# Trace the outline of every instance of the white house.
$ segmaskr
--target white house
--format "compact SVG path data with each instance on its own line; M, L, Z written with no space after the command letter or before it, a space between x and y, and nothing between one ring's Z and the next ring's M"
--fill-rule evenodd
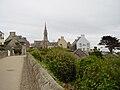
M77 49L81 49L83 51L89 51L90 49L90 42L86 39L84 34L82 34L81 37L79 37L76 43L76 47Z
M4 43L4 32L3 34L0 30L0 45L3 45Z

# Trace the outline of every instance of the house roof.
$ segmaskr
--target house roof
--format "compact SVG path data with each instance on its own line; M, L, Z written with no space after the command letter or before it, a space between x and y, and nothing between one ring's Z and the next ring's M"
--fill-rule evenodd
M43 41L34 41L34 43L41 43Z
M80 49L78 49L74 51L74 55L75 55L80 58L87 56L89 55L87 54Z
M49 41L48 46L57 46L57 42L50 42Z
M73 45L77 43L77 41L82 37L79 37L76 39L75 40L72 44Z
M5 45L6 43L7 47L11 47L13 45L14 48L16 42L20 44L21 45L26 44L28 47L30 44L28 40L27 42L27 39L21 36L14 35L16 34L14 33L10 33L10 34L6 40L5 41Z
M25 40L27 39L22 37L20 39L18 36L18 41L21 43L29 44L29 41Z
M4 33L0 31L0 33L4 34Z

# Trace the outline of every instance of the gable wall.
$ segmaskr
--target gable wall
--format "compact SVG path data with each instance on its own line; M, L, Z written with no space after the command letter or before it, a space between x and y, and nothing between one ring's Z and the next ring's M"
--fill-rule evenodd
M67 42L63 39L65 38L61 38L58 42L58 46L65 48L67 48Z
M84 51L84 50L87 51L88 51L89 48L90 50L90 42L84 37L82 37L77 41L76 46L77 44L77 49L80 49ZM88 42L89 45L87 45ZM81 42L81 46L80 44Z

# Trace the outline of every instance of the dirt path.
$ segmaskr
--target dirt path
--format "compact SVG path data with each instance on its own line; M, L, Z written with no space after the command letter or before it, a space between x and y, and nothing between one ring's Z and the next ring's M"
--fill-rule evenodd
M12 57L8 57L0 59L0 90L20 90L20 85L22 72L24 57L26 56L10 56Z

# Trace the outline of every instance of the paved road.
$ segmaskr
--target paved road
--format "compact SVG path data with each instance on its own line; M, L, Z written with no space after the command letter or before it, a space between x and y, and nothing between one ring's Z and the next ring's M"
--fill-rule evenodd
M25 56L10 56L12 57L8 57L0 59L0 90L20 90L21 74L22 76L23 61Z

